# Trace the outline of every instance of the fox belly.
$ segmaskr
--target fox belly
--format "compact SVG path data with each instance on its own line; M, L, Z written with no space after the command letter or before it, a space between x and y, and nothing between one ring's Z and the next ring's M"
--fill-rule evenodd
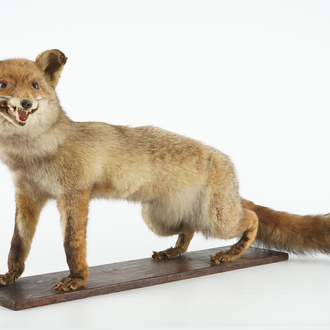
M173 192L169 195L162 195L147 203L142 203L142 217L150 229L156 234L160 236L168 236L178 234L181 232L194 230L202 232L206 236L208 236L210 232L209 224L207 222L208 209L209 207L208 203L207 188L200 184L196 184L191 187L186 187L179 191Z

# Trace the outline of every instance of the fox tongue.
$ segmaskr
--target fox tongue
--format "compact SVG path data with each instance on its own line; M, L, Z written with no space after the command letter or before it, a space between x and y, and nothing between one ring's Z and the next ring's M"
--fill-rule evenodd
M28 116L27 112L23 110L18 110L18 115L20 120L22 121L26 121Z

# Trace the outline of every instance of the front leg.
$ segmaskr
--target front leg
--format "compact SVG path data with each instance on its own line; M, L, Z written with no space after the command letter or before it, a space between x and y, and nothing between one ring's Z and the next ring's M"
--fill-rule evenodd
M32 241L36 228L41 210L46 201L46 198L33 198L26 193L23 189L18 188L16 194L16 211L14 232L11 243L11 246L8 258L8 272L4 275L0 275L0 285L6 285L14 282L23 273L25 266L25 261L29 253Z
M88 210L88 206L91 190L90 189L82 191L75 191L62 196L58 200L58 205L61 215L61 222L64 241L64 245L67 261L70 271L70 275L67 277L60 280L57 284L53 286L53 289L59 291L66 291L75 290L82 286L87 282L89 270L86 261L86 230Z

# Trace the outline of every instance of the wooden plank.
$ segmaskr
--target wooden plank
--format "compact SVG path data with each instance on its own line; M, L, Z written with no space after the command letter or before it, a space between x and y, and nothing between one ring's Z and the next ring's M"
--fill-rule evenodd
M0 305L13 310L20 310L99 295L118 292L197 277L266 264L287 260L289 255L285 253L272 251L255 248L250 248L241 258L234 262L226 264L216 265L211 264L209 260L210 256L229 247L222 247L187 253L169 260L162 261L149 258L90 267L90 274L89 279L85 287L76 291L66 292L55 292L50 288L62 278L68 276L68 271L57 272L53 273L20 278L15 283L0 288Z

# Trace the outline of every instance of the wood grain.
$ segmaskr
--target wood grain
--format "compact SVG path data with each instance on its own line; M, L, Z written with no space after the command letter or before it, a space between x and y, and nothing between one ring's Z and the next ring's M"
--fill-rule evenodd
M223 247L199 251L189 252L169 260L162 261L149 258L90 267L90 274L89 279L85 287L76 291L58 293L50 288L63 277L68 276L68 271L57 272L53 273L20 278L14 283L4 287L0 287L0 305L13 310L20 310L68 301L139 288L197 277L250 267L283 261L288 259L288 254L286 253L272 251L255 248L250 248L239 260L226 264L214 265L209 262L210 255L230 247Z

